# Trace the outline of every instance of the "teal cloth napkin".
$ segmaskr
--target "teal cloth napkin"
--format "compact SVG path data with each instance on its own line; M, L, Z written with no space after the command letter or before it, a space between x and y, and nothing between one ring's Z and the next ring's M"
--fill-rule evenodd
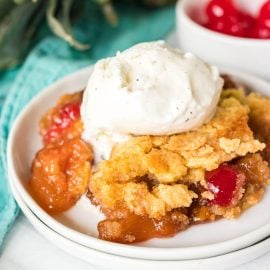
M0 125L0 232L0 247L7 232L12 225L18 212L18 208L9 190L7 178L6 149L8 134L14 120L23 107L42 89L63 76L81 68L94 63L99 59L103 57L114 55L117 50L122 50L138 42L156 40L165 38L172 29L174 25L174 7L169 7L158 9L149 9L140 7L130 5L118 6L117 9L120 19L118 27L112 28L104 19L98 10L89 5L80 21L75 27L75 35L81 40L91 43L93 47L90 51L83 53L75 51L64 42L56 37L51 36L44 39L33 49L21 67L0 74L0 110L1 114Z

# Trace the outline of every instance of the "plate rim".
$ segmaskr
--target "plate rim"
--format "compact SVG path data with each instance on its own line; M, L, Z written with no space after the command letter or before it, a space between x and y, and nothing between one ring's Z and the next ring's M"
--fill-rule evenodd
M55 244L52 238L57 238L70 245L86 252L91 252L95 255L99 255L104 254L109 258L114 258L118 262L121 258L127 263L132 263L141 262L144 264L150 264L147 266L153 266L153 264L158 264L155 266L166 266L166 270L168 266L177 266L175 267L184 266L179 264L185 264L190 266L194 265L197 268L200 263L215 262L221 258L225 258L226 262L231 261L230 257L237 258L238 262L233 264L234 267L238 265L242 264L255 259L269 252L270 248L270 236L267 238L251 246L242 249L237 251L232 252L218 256L200 259L190 260L166 261L160 261L146 260L124 257L106 253L89 248L81 245L67 238L56 232L48 226L34 214L21 197L19 193L14 185L14 183L10 183L11 190L16 200L22 211L29 221L38 232L51 242L66 252L78 258L83 259L87 258L86 262L87 261L91 263L96 262L96 256L92 261L91 257L82 257L82 255L75 254L70 252L63 248L63 246L59 244ZM239 261L239 255L247 252L248 251L254 256L247 259L242 259L242 261ZM48 232L50 233L50 237L48 236ZM248 257L244 254L244 258Z
M49 215L39 206L25 189L21 183L13 165L12 152L12 145L13 139L16 133L17 126L19 125L20 121L36 103L44 97L48 95L63 83L67 83L74 80L79 76L89 76L94 66L90 66L77 71L64 77L45 88L34 97L20 113L12 125L8 139L7 150L7 158L9 181L14 183L23 199L31 210L46 224L54 230L74 241L97 250L114 254L136 258L159 259L165 260L188 259L195 259L218 255L245 247L246 246L254 243L270 234L270 223L242 236L229 240L218 243L207 245L203 245L192 247L173 248L151 247L146 247L127 245L105 241L89 235L82 233L70 228L59 222ZM222 69L222 71L233 74L244 79L248 78L266 85L270 88L270 83L254 75L231 69Z

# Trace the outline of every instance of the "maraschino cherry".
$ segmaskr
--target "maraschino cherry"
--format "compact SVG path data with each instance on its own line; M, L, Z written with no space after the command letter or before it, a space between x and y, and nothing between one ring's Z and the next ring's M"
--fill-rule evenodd
M80 118L80 109L81 103L79 102L72 102L74 103L69 103L63 106L60 110L58 115L53 118L53 123L49 129L48 130L44 137L45 142L48 143L52 142L55 138L59 137L62 132L71 125L73 121Z
M234 196L237 190L237 177L238 173L236 169L233 167L226 164L222 164L224 165L221 165L216 169L212 171L207 172L206 175L207 186L210 192L214 193L214 198L211 202L212 204L216 204L222 206L230 206L234 198Z
M266 2L265 3L262 7L261 7L257 21L256 25L252 31L251 32L250 37L254 38L265 39L269 39L270 37L270 0Z
M206 13L208 18L208 22L204 25L209 29L225 34L240 37L246 37L253 38L266 39L270 38L270 0L264 3L260 10L258 18L255 18L248 14L238 9L235 4L234 0L211 0L206 7Z

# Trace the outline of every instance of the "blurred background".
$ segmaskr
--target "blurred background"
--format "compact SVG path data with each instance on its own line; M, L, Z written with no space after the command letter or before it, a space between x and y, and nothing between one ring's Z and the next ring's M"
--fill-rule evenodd
M127 23L125 18L130 17L130 32L132 23L140 23L142 17L148 14L161 12L157 9L171 5L176 1L172 0L124 0L120 1L100 0L27 0L0 0L0 69L3 70L15 66L22 61L32 47L39 41L45 37L54 34L70 45L75 50L91 54L90 49L95 47L96 40L101 31L107 31L108 38L116 32L121 32L121 28Z

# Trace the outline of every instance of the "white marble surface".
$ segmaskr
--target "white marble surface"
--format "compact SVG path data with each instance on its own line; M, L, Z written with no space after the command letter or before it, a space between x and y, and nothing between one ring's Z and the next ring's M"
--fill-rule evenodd
M50 269L79 270L88 270L97 269L97 267L91 265L66 253L55 246L36 231L24 216L21 213L14 226L5 239L4 245L1 251L0 260L0 270L46 270ZM234 270L253 270L257 269L262 270L270 270L270 253L269 253L251 262L233 269Z

